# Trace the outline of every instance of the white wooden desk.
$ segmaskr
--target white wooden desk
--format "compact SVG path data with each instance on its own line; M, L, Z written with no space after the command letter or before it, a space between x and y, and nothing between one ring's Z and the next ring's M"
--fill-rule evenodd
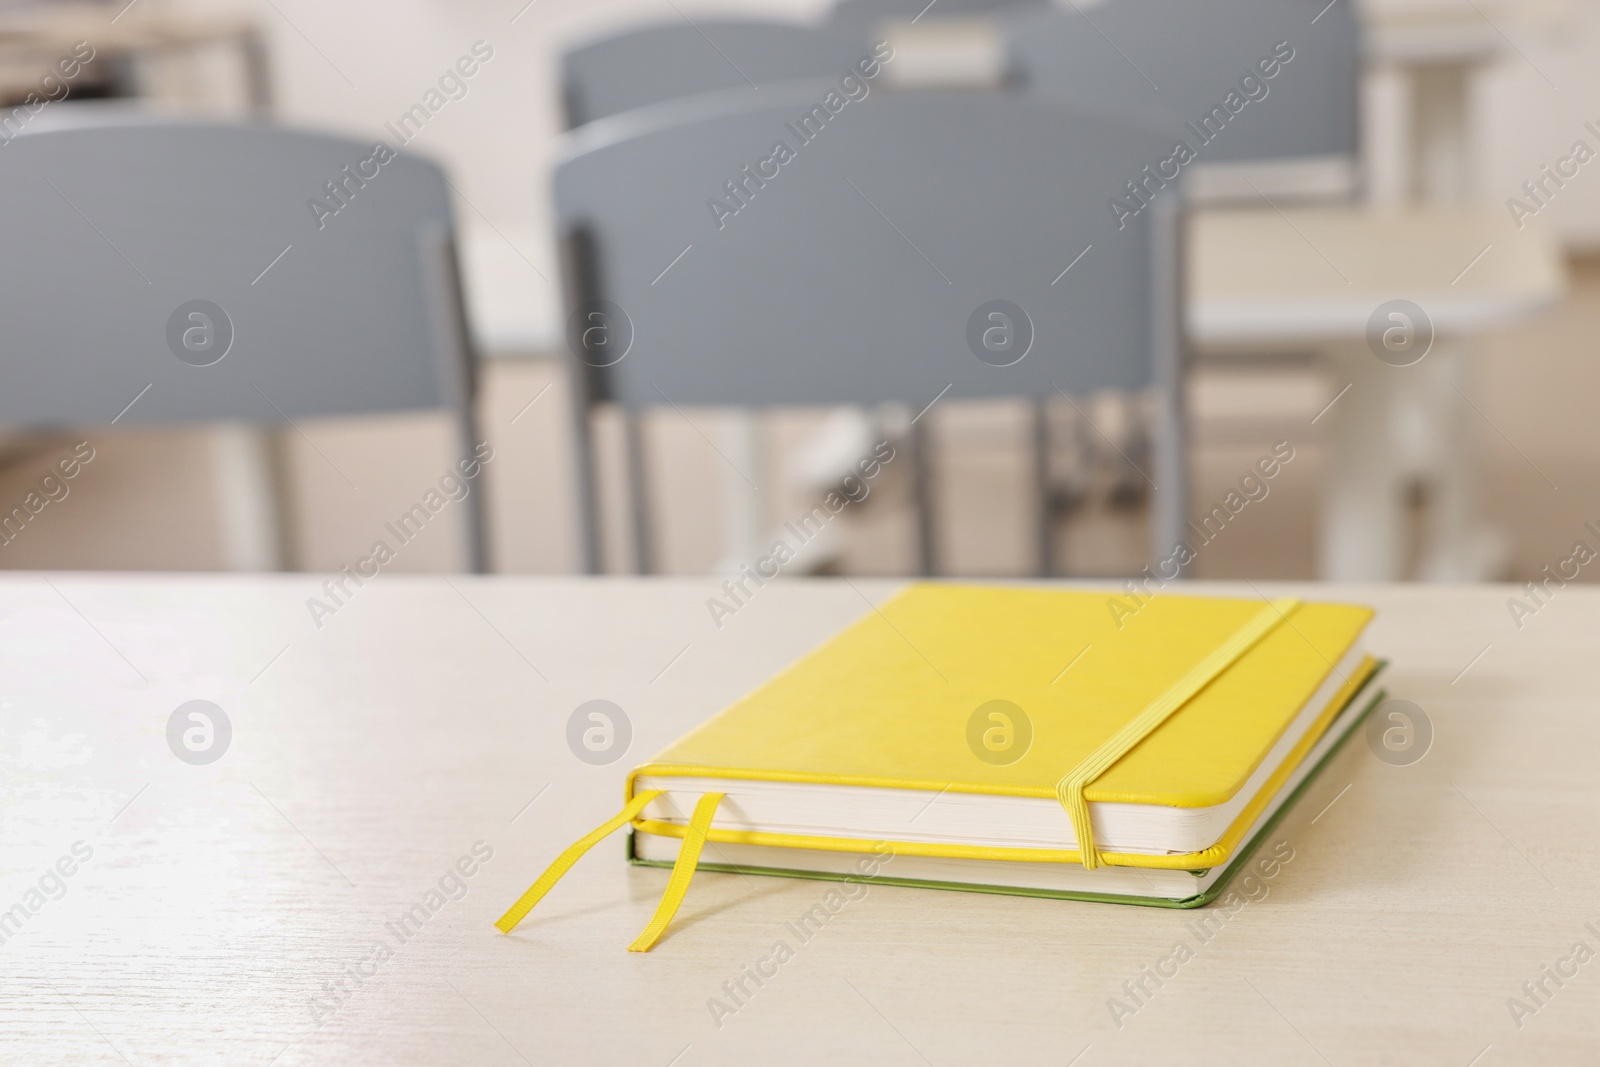
M1323 414L1330 447L1320 534L1320 577L1337 580L1392 580L1405 576L1408 501L1418 482L1430 490L1429 525L1420 534L1423 575L1435 581L1462 581L1494 576L1503 569L1504 541L1486 525L1479 510L1479 468L1473 443L1485 428L1471 373L1470 338L1526 318L1560 300L1566 286L1564 258L1555 237L1537 224L1518 232L1500 207L1463 207L1400 211L1341 207L1201 211L1191 228L1188 331L1198 348L1229 351L1307 349L1320 353L1332 377L1336 400ZM1368 335L1369 319L1387 302L1406 299L1424 311L1415 336L1431 338L1431 348L1406 367L1380 361Z
M624 770L806 651L895 588L887 582L772 584L716 631L704 606L709 582L376 578L316 629L304 604L321 586L312 576L228 580L17 575L0 578L0 909L11 909L77 841L94 853L0 945L0 1062L11 1064L677 1064L1411 1064L1593 1063L1600 1045L1600 959L1581 966L1518 1030L1506 1001L1600 928L1600 789L1597 784L1600 592L1570 586L1516 631L1501 587L1341 589L1379 607L1369 645L1394 660L1384 684L1424 708L1437 733L1430 753L1412 767L1387 766L1357 736L1279 830L1295 857L1204 943L1189 925L1205 914L875 886L840 912L718 1029L706 1005L823 896L825 884L701 872L671 931L651 954L625 952L660 898L667 871L627 867L616 839L591 852L512 937L489 925L558 851L618 808ZM594 697L616 701L633 720L632 750L608 767L579 762L563 740L568 714ZM165 740L170 712L190 699L214 700L232 718L232 745L209 767L179 762ZM481 840L493 855L404 943L389 927ZM1118 1028L1106 1003L1183 939L1195 954ZM351 989L340 1004L327 991L341 978ZM1251 595L1250 586L1196 586Z

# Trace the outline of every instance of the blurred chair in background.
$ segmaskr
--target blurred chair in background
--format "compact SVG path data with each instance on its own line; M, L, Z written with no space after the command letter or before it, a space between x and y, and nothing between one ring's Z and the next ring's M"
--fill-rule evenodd
M892 21L914 19L932 6L904 0L842 0L822 23L757 19L708 18L668 20L601 36L567 49L561 57L561 86L568 129L641 107L724 89L755 88L801 79L839 76L864 54L869 54L881 30ZM934 21L954 15L1014 15L1048 7L1047 0L941 0Z
M923 0L838 0L829 15L832 21L862 23L885 19L918 20L924 16L933 17L936 10L941 15L970 16L1012 12L1023 9L1050 6L1055 0L941 0L935 5Z
M170 120L86 106L39 119L3 148L7 192L27 209L0 214L0 314L8 333L1 357L0 423L39 429L116 424L225 422L271 426L327 415L443 409L455 414L463 460L475 446L472 359L459 290L448 182L438 165L356 140L255 125ZM249 434L235 438L241 495L223 524L240 542L232 554L245 566L263 569L286 565L281 519L273 505L271 445ZM471 569L487 569L481 480L466 495Z
M1558 248L1530 232L1509 248L1498 213L1426 196L1400 213L1394 172L1446 176L1454 189L1473 168L1459 130L1440 120L1414 124L1380 110L1369 133L1362 130L1364 31L1353 4L1274 0L1115 0L1094 6L1000 5L976 19L941 5L882 26L899 53L895 80L916 69L975 71L990 63L993 85L1080 107L1141 107L1196 150L1187 191L1196 210L1188 275L1189 339L1210 357L1282 366L1282 357L1312 351L1342 400L1321 427L1328 449L1319 538L1322 577L1340 580L1393 580L1408 576L1408 547L1417 544L1416 572L1435 580L1485 580L1499 575L1506 544L1478 513L1473 440L1480 417L1469 401L1470 337L1492 326L1518 321L1552 303L1564 289ZM1471 24L1473 35L1414 34L1425 23L1413 15L1399 18L1401 46L1380 19L1371 50L1382 64L1407 47L1428 63L1452 64L1462 43L1483 54L1508 42L1463 3L1452 17ZM1411 302L1404 329L1436 343L1428 360L1413 369L1387 366L1397 357L1373 352L1368 315L1399 298ZM838 11L899 10L894 0L848 0ZM1371 86L1380 101L1400 95L1386 73ZM1126 189L1135 198L1145 195L1148 172ZM1407 523L1418 499L1426 502L1413 532ZM1458 287L1472 266L1470 298ZM1419 166L1402 162L1413 151L1427 157ZM1465 104L1444 110L1460 123ZM1497 262L1476 265L1493 246ZM1419 90L1418 107L1434 98Z
M1130 174L1171 152L1170 137L1132 119L988 92L875 90L831 121L821 103L838 85L821 80L767 88L757 102L741 91L701 99L695 109L635 111L573 133L554 177L579 407L578 446L587 569L597 571L600 558L589 410L607 400L632 411L651 406L905 403L921 414L941 398L1048 397L1077 391L1155 387L1161 397L1161 439L1151 480L1157 486L1153 557L1171 550L1184 521L1176 190L1121 231L1105 205ZM637 565L651 568L645 454L636 432L630 458ZM1049 532L1043 491L1046 443L1041 403L1036 408L1040 572L1049 564ZM919 494L923 570L936 565L926 491Z
M692 25L685 19L646 25L605 36L567 50L562 57L562 91L568 129L644 107L667 104L704 93L750 91L798 79L837 77L871 49L854 27L767 20L698 18ZM723 568L735 565L757 548L761 534L761 497L736 478L725 485L730 501ZM871 436L870 421L864 412L844 413L813 440L811 451L820 453L819 472L853 462L852 448L859 438ZM758 420L749 412L733 411L729 422L734 449L749 458L761 454ZM626 425L630 440L637 440L637 428L630 419Z
M743 91L810 74L835 77L884 38L897 56L879 84L887 91L986 90L1091 110L1140 111L1172 138L1190 138L1185 121L1202 122L1245 77L1274 95L1271 108L1255 107L1249 117L1200 148L1201 161L1186 176L1186 189L1208 200L1268 196L1351 196L1356 183L1359 28L1348 6L1318 16L1274 0L1229 0L1198 6L1166 0L1119 0L1086 12L1033 0L955 0L937 7L889 0L842 0L819 26L777 23L671 23L634 30L588 44L568 53L564 66L571 125L722 88L722 97L701 97L699 106L737 106ZM1148 484L1140 467L1152 434L1142 407L1129 396L1121 406L1122 431L1112 443L1121 472L1112 499L1137 502ZM1295 79L1265 79L1257 65L1285 35L1302 42ZM1141 161L1100 196L1100 206L1141 176L1138 169L1170 154L1170 142L1160 156ZM752 422L738 419L732 450L751 457L756 451ZM759 511L759 497L739 478L728 486L738 509ZM758 523L748 516L733 525L731 540L748 542ZM864 433L836 423L840 444ZM1163 92L1145 77L1144 67L1160 72ZM630 417L626 433L636 449L639 429ZM640 526L634 540L643 545L649 531ZM1152 24L1173 30L1152 36Z
M568 129L644 106L725 89L754 89L797 79L835 76L847 70L864 50L856 34L845 28L768 20L701 19L691 25L681 20L643 26L568 49L561 58L562 91Z
M1352 5L1278 0L1115 0L1086 9L1049 6L1008 15L1000 21L1011 61L1026 92L1077 106L1137 108L1161 117L1164 127L1194 145L1198 154L1189 190L1196 201L1353 197L1359 185L1361 30Z
M947 58L964 43L975 56L999 44L997 83L1074 107L1143 112L1170 129L1172 136L1198 140L1187 122L1210 138L1200 150L1188 191L1194 198L1353 197L1359 185L1359 93L1362 56L1361 28L1352 5L1278 0L1120 0L1088 6L1033 0L943 0L935 6L908 0L840 0L826 25L850 29L861 47L884 35L903 60L920 48L938 48ZM905 84L907 62L889 71L894 84ZM1291 51L1292 77L1277 77ZM1223 107L1232 92L1241 110ZM1279 41L1287 45L1286 53L1272 54ZM1211 109L1224 108L1219 122Z
M897 55L885 81L894 88L955 84L1021 93L1030 97L1093 110L1136 109L1194 150L1195 159L1184 167L1185 198L1196 210L1231 204L1267 209L1292 203L1351 203L1361 176L1358 124L1361 58L1360 26L1349 4L1326 9L1278 0L1123 0L1091 6L973 1L957 8L942 4L905 13L898 0L844 0L832 18L858 23L887 38ZM1137 468L1151 437L1147 410L1132 396L1111 397L1118 478L1110 499L1127 507L1139 503L1146 485ZM1165 183L1159 167L1129 175L1117 194L1135 211Z

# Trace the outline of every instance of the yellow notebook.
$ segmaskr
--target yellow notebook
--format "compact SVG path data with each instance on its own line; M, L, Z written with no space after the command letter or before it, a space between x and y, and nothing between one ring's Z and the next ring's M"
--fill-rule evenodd
M922 583L908 588L627 775L624 811L609 828L631 825L630 858L675 867L657 927L633 947L649 948L699 866L815 876L882 881L1186 906L1205 902L1348 733L1362 712L1355 699L1378 667L1359 647L1371 610L1351 605ZM519 904L524 914L566 867L559 861ZM564 856L566 866L594 841L587 838ZM507 931L522 917L514 907L501 924Z

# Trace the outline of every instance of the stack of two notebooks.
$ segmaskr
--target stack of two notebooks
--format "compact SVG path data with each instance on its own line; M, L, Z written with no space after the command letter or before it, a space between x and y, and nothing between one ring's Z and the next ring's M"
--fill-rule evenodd
M674 867L661 906L632 949L647 950L669 923L696 868L816 878L864 878L879 883L1173 907L1197 907L1213 901L1379 698L1359 699L1381 666L1360 648L1370 609L1336 604L937 585L912 586L628 774L623 811L563 853L497 925L508 933L584 851L616 828L630 825L629 856L634 863Z

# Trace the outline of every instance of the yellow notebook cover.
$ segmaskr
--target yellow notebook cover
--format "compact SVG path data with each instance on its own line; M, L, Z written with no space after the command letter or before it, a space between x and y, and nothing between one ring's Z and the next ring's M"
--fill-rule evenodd
M662 901L629 951L648 952L669 927L708 842L865 853L889 844L895 852L949 858L1197 870L1226 864L1236 849L1248 855L1247 834L1264 818L1257 839L1286 808L1267 818L1265 811L1335 720L1347 723L1310 774L1314 776L1362 717L1344 714L1378 666L1369 656L1357 660L1352 650L1373 612L1360 606L1260 600L926 584L910 587L629 774L624 809L566 849L494 925L509 934L585 852L619 828L682 839ZM654 821L645 810L672 793L673 778L769 781L1008 796L1054 798L1081 849L993 847L928 840L909 842L765 832L716 825L727 785L702 786L687 824ZM1212 809L1238 797L1234 819L1213 846L1186 855L1107 852L1093 840L1089 806L1095 802ZM999 700L1010 706L1006 760L990 760L982 754L983 711ZM1188 899L1124 898L1079 889L1044 894L1189 907L1211 900L1222 883ZM1274 748L1314 699L1326 702L1286 753Z
M1056 798L1061 779L1269 607L1263 600L935 584L913 585L629 774L626 795L633 800L637 777L702 776ZM1366 607L1308 602L1295 607L1084 789L1084 800L1184 807L1212 807L1232 799L1355 642L1374 613ZM1369 659L1342 681L1340 693L1213 849L1181 856L1103 853L1102 861L1127 866L1201 869L1223 862L1289 774L1372 671ZM998 699L1024 710L1033 734L1023 757L1006 766L980 760L968 742L974 709ZM1076 861L1075 850L1016 849L895 842L899 851L947 857ZM861 851L872 841L724 830L712 825L709 841ZM634 816L634 829L682 838L686 827Z

